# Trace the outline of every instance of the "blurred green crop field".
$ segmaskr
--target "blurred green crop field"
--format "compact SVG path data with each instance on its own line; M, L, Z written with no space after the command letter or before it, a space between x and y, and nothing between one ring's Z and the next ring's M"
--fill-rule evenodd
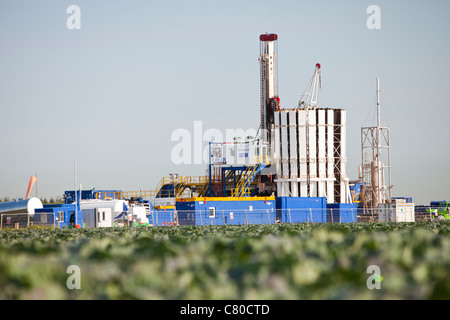
M193 226L81 229L31 229L0 231L0 299L260 299L450 299L450 222L418 222L413 223L293 224L229 226ZM71 275L66 269L73 264L80 268L80 289L69 289L66 282ZM380 271L379 283L380 289L369 289L366 282L372 274L366 270L371 265L378 266Z

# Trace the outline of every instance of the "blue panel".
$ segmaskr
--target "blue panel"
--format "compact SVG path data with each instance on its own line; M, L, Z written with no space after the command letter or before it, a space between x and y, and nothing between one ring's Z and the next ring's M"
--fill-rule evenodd
M174 220L174 209L168 209L164 210L151 210L149 215L147 216L149 220L149 224L153 224L155 226L169 226L173 224Z
M357 222L357 204L343 203L334 203L327 205L328 210L327 218L327 222L337 222L346 223Z
M277 219L284 223L295 223L310 222L317 223L326 222L326 197L276 197Z

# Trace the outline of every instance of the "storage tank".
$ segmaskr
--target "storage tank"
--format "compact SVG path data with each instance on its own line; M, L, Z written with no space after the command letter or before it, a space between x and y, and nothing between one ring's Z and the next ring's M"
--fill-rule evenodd
M42 204L41 200L35 197L31 198L23 199L17 199L12 201L4 202L0 202L0 214L22 214L27 213L30 217L34 217L35 209L39 209L43 208L43 204Z
M377 156L376 156L374 160L371 162L371 166L372 198L372 205L373 207L377 207L379 203L383 203L384 202L381 196L379 188L380 188L380 172L381 164Z
M101 200L94 199L90 200L81 200L80 203L80 210L87 209L112 208L111 209L113 218L115 218L120 215L123 211L127 211L127 202L124 200Z

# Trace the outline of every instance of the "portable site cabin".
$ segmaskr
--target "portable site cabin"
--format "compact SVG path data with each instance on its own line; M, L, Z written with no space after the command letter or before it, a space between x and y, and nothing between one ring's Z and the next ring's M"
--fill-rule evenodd
M177 217L179 225L222 225L263 224L272 224L276 223L276 215L275 196L269 197L199 197L183 199L176 203Z
M81 210L77 209L75 204L51 204L49 205L44 205L43 208L37 209L35 210L35 214L33 218L33 224L36 225L52 226L62 228L66 227L67 228L74 227L78 228L81 227L83 219L83 214Z
M91 208L89 209L83 209L83 228L86 227L91 228L112 227L113 225L113 216L111 208Z
M128 211L128 207L125 200L107 200L89 199L84 200L80 200L79 205L83 212L83 219L85 227L114 227L114 221Z

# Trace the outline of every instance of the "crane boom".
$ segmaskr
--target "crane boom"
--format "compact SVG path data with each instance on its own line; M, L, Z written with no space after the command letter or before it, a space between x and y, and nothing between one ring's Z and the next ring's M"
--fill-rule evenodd
M312 109L316 108L318 105L318 93L321 87L321 66L318 62L315 67L314 73L306 91L303 93L299 102L299 108Z

